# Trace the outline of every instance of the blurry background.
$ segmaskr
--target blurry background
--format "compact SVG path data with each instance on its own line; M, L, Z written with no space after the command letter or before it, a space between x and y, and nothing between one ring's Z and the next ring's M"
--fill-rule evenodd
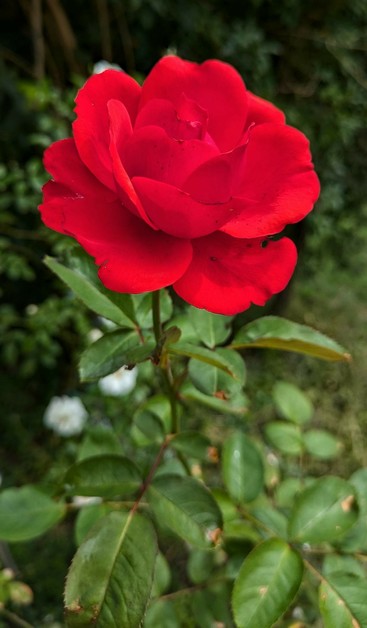
M274 379L287 379L305 390L316 406L316 424L330 429L344 441L345 453L335 466L342 475L367 464L367 453L363 441L367 425L366 389L367 257L367 3L363 0L277 0L175 0L2 0L0 10L0 351L1 436L0 467L4 487L38 481L47 470L61 439L44 428L43 413L52 396L80 392L76 366L79 354L96 322L41 262L45 254L57 255L74 244L43 227L37 211L43 182L47 179L42 166L42 152L51 142L70 134L74 93L101 59L116 64L141 81L158 59L168 51L197 62L213 56L233 64L242 75L249 89L285 110L288 122L302 130L310 139L314 160L322 185L322 196L313 213L291 233L299 248L300 261L290 289L269 306L271 311L315 327L341 342L354 357L351 365L331 364L275 352L251 352L248 359L249 388L253 414L265 411ZM73 550L67 526L54 533L52 546L42 541L15 547L12 554L22 563L22 578L32 585L42 605L35 617L59 617L63 578ZM84 393L105 416L105 402L89 389ZM248 320L264 313L250 310L242 319ZM73 449L72 441L63 447L65 457Z

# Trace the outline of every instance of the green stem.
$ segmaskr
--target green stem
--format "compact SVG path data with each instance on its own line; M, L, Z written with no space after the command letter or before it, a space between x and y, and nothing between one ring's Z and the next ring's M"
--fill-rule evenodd
M34 626L20 618L19 616L12 612L4 608L0 608L0 615L1 615L9 621L12 625L17 626L23 628L34 628Z
M167 396L170 404L172 425L171 426L171 434L177 434L180 430L180 424L177 403L177 396L174 382L170 366L168 359L164 366L161 365L162 374L165 385ZM162 326L160 312L160 291L156 291L152 293L152 306L153 326L154 334L157 345L161 342L162 336ZM184 456L180 452L176 452L179 459L183 465L188 475L191 475L190 468Z
M161 338L162 333L162 329L160 313L160 291L158 290L152 293L152 304L153 326L156 343L158 344Z
M162 372L170 405L171 411L171 417L172 421L171 432L174 434L178 433L180 428L179 421L176 392L174 386L172 379L172 375L168 364L168 366Z

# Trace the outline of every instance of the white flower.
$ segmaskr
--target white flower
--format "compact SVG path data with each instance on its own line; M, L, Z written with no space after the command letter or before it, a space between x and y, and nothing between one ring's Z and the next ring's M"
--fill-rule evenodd
M120 70L121 72L122 68L119 65L111 63L105 60L101 60L94 64L93 70L93 74L98 74L103 72L106 70L111 69Z
M102 498L98 496L75 496L72 498L72 502L77 508L81 508L85 506L94 505L98 504L102 502Z
M78 397L73 397L63 396L61 397L53 397L45 410L44 419L45 426L53 430L61 436L66 437L79 434L83 429L88 416L86 409L81 401Z
M96 342L98 340L103 336L103 332L100 329L96 328L92 328L88 333L88 340L92 343Z
M123 396L128 394L135 388L137 377L137 368L135 367L129 370L124 366L114 373L107 376L99 380L98 385L103 394L114 396Z

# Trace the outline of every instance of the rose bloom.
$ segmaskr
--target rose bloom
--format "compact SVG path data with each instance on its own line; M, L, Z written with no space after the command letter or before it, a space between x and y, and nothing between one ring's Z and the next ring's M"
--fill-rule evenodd
M319 183L312 164L308 141L301 132L285 124L284 114L270 103L250 93L233 67L217 60L209 60L200 65L167 55L155 65L142 86L122 71L108 70L90 77L76 97L76 119L73 124L73 138L55 142L45 153L45 166L54 178L44 186L44 201L40 208L45 224L55 230L73 237L96 260L100 280L110 290L125 293L141 293L171 286L188 303L212 312L230 315L243 311L252 304L263 305L274 294L285 288L294 270L297 256L295 245L287 238L268 240L269 236L280 233L286 225L298 222L311 210L319 194Z

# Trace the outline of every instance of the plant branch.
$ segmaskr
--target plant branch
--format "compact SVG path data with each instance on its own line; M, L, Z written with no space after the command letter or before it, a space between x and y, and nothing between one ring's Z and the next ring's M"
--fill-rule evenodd
M1 615L5 618L12 624L15 626L19 626L21 628L34 628L34 626L30 624L26 621L20 618L19 616L12 612L4 608L0 608L0 617Z
M147 477L143 483L141 487L139 495L137 499L134 503L131 512L131 516L136 512L145 493L152 481L155 473L160 463L164 453L168 446L172 438L172 435L167 435L164 441L161 446L156 458L149 472Z

